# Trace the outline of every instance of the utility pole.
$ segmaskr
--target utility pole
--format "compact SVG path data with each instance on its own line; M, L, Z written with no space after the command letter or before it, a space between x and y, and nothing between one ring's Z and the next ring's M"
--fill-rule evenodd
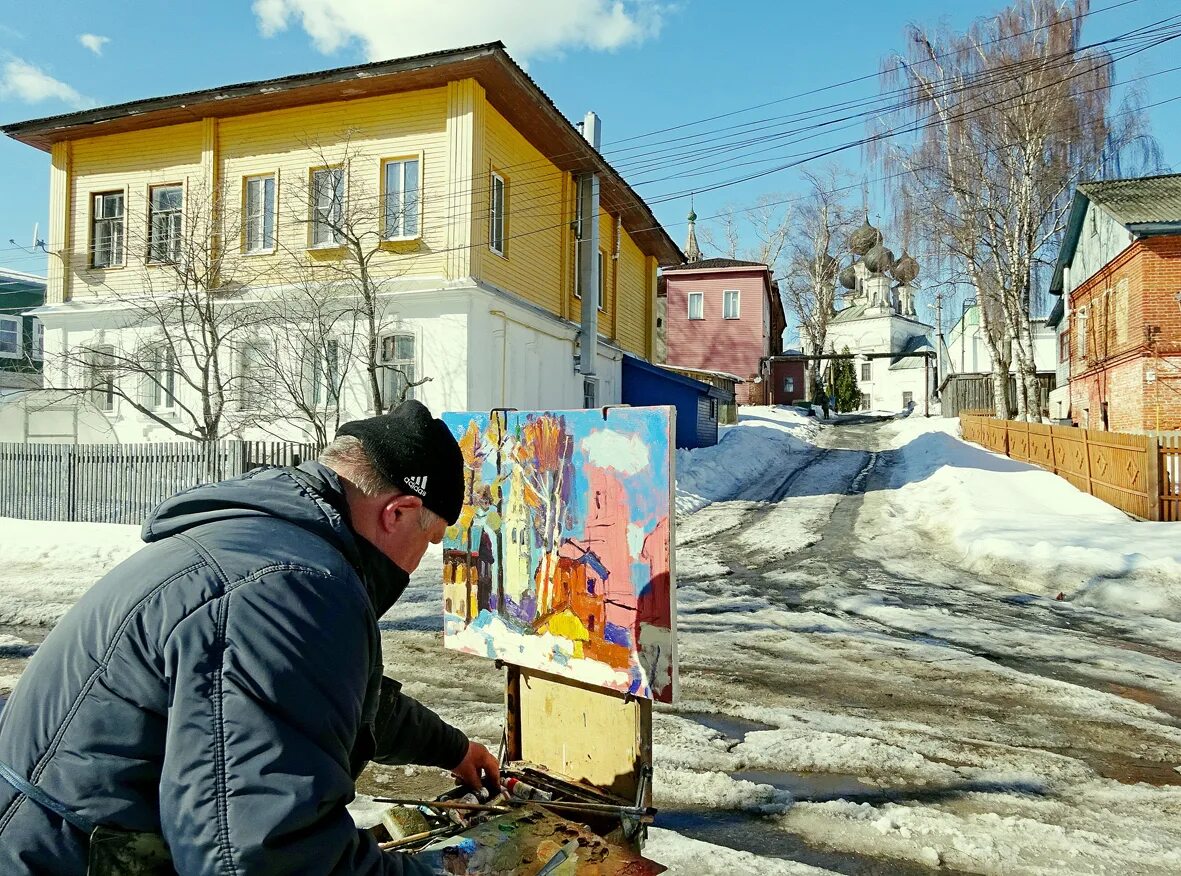
M577 266L581 296L581 325L579 337L578 371L583 377L584 407L598 407L598 383L596 369L598 329L598 298L600 285L599 250L599 211L600 187L598 173L592 172L579 174L576 224ZM587 112L582 127L582 135L597 153L600 148L601 140L601 123L595 112Z
M943 296L941 290L935 294L936 324L937 333L936 340L936 386L941 385L941 373L942 359L941 352L944 346L944 338L942 316L942 300Z

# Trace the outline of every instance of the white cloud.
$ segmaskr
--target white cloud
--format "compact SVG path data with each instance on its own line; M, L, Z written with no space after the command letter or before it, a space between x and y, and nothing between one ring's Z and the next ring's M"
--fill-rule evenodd
M306 31L319 51L330 54L357 40L371 60L405 56L487 42L502 40L516 60L573 49L614 50L656 36L672 4L663 0L441 0L386 0L377 4L371 0L254 0L253 8L264 37L285 30L293 19Z
M39 68L19 58L13 57L4 63L0 76L0 99L15 99L29 104L53 100L60 101L78 108L93 105L92 101L82 95L69 85L52 77Z
M87 33L79 35L78 39L81 44L98 56L102 55L103 46L110 41L109 37Z
M590 464L602 468L612 468L626 475L632 475L646 468L650 463L649 449L638 436L625 434L609 429L593 430L582 442L582 447Z

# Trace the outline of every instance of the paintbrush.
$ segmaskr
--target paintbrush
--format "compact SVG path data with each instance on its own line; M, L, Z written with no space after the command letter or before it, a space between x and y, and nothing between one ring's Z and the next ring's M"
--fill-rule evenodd
M447 826L415 834L396 840L377 844L382 851L394 849L438 836L455 832L455 825L447 825Z
M374 797L373 802L387 803L395 805L431 808L439 810L456 810L494 812L503 813L512 811L508 806L447 800L439 801L426 801L400 798Z

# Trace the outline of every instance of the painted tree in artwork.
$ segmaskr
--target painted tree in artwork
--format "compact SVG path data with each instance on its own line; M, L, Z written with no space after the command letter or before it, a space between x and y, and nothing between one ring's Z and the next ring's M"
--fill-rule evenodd
M467 593L464 612L466 622L472 619L472 595L475 570L470 560L473 549L473 531L475 527L476 508L484 492L482 468L489 449L477 422L473 419L459 443L464 467L464 504L457 522L459 541L466 542L467 548L465 556L465 581Z
M551 608L553 576L557 569L558 555L564 528L571 525L571 498L574 480L573 457L573 438L563 418L549 413L527 420L520 428L512 453L514 463L521 467L525 489L525 500L531 511L533 528L544 553L541 578L538 585L537 608L538 617L546 616Z

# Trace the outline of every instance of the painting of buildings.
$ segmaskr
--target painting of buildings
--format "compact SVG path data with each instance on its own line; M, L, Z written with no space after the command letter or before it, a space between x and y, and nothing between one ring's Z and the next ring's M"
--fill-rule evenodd
M453 413L443 417L459 441L465 464L465 503L458 522L448 530L444 544L445 646L637 696L672 702L676 690L675 609L672 545L672 463L674 416L670 407L540 412Z

